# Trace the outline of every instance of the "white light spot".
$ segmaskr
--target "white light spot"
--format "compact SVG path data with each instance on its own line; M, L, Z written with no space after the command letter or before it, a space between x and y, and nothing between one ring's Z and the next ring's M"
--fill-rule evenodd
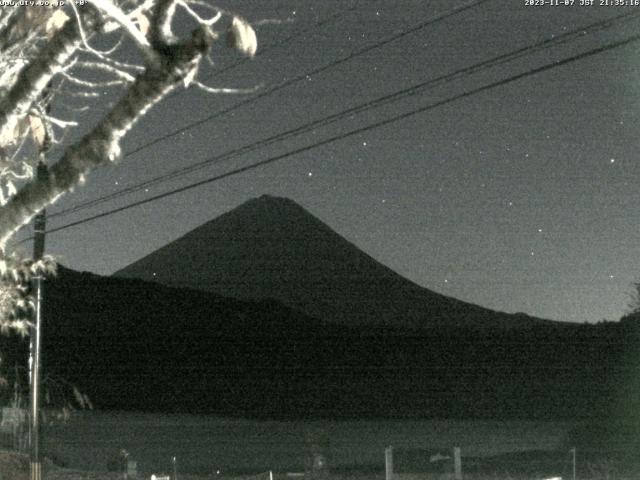
M312 178L313 174L312 172L308 172L308 174L307 174L310 178L311 176Z
M538 231L540 233L542 233L543 229L542 231L542 228L538 228L537 232Z
M366 141L361 144L366 147L367 146L367 142Z
M611 158L610 161L611 164L614 164L615 162L615 158Z
M610 274L609 277L609 279L613 279L616 277L614 275Z

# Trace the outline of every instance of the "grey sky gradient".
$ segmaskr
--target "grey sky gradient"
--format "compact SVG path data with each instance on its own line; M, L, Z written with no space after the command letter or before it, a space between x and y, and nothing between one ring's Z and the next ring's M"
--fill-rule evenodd
M523 79L374 130L309 151L269 166L50 235L47 248L69 267L107 275L247 200L266 193L292 198L370 255L420 285L457 298L499 310L577 322L619 318L626 311L632 284L640 275L640 231L638 146L640 113L640 41ZM122 164L96 172L83 186L50 209L52 213L144 180L435 77L621 13L639 13L638 7L559 6L529 7L524 0L493 0L288 87L238 110L124 159ZM258 26L259 43L265 47L308 27L310 32L207 81L218 86L267 88L378 41L465 2L457 1L330 1L256 0L219 2L251 20L291 18L290 22ZM50 219L51 228L311 143L638 33L640 18L583 36L579 39L443 85L284 142L73 215ZM149 113L125 141L127 151L173 129L233 105L247 97L212 95L190 90L169 99ZM228 50L218 47L215 67L203 73L203 79L239 59ZM313 24L339 11L346 13L318 28Z

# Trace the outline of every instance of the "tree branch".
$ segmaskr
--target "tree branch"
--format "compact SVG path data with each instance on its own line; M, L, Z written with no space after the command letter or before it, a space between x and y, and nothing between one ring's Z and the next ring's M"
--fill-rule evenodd
M122 26L124 30L134 41L146 56L153 54L151 46L143 34L123 11L109 0L89 0L94 6L104 12L115 21Z
M4 52L13 46L19 43L24 44L24 40L34 33L34 31L42 30L48 18L52 16L55 10L51 8L9 8L10 13L6 17L6 21L2 22L2 28L0 28L0 51Z
M214 36L209 29L203 26L193 32L191 39L183 44L166 46L158 55L160 59L160 65L148 67L146 71L138 76L135 81L120 100L98 125L80 141L66 150L65 155L51 168L48 180L36 180L24 186L0 211L0 246L4 246L6 242L17 229L28 223L36 213L53 202L63 194L82 182L85 175L98 166L118 160L120 153L120 141L138 119L145 114L147 110L160 100L178 84L193 74L200 61L212 44Z
M17 79L0 102L0 145L10 136L20 121L26 117L33 103L39 99L42 93L53 76L60 71L76 50L80 42L80 27L77 22L68 21L42 49L36 59L21 70ZM95 29L98 24L98 17L92 9L83 9L85 13L83 17L86 23L85 28Z
M151 43L156 50L162 49L165 46L173 43L174 37L171 26L171 25L176 5L176 0L158 0L152 12L152 15L150 27L150 32Z

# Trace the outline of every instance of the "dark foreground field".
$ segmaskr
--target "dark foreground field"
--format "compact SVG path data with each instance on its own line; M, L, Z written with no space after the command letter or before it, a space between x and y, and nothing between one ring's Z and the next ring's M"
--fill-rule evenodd
M138 479L149 479L152 474L171 474L171 457L177 457L178 480L270 480L269 471L273 472L273 480L382 480L384 476L384 453L386 447L392 445L396 480L430 480L451 478L452 464L451 458L432 463L430 456L435 452L449 457L453 446L461 447L464 478L477 480L573 478L573 448L576 448L576 479L640 479L640 463L636 458L632 434L637 430L627 428L629 435L621 435L617 444L611 443L611 429L624 434L623 425L598 427L578 422L540 421L450 420L269 421L177 414L154 414L88 411L75 413L66 423L43 429L43 449L45 457L45 480L121 480L123 475L113 471L113 456L124 448L137 463ZM26 457L0 451L0 480L27 480L29 463ZM322 450L327 460L328 470L311 475L308 460L311 452Z
M386 477L381 470L375 471L359 470L361 471L336 471L293 475L279 472L273 472L271 478L268 472L256 475L235 475L202 476L179 474L176 480L313 480L382 480ZM551 477L543 472L554 467L537 464L541 470L527 473L518 473L519 466L513 463L519 459L502 456L485 465L489 470L484 472L480 471L464 472L464 478L468 480L540 480ZM44 461L44 480L123 480L123 473L111 472L92 472L59 467L48 460ZM0 450L0 478L11 480L29 480L29 463L26 455ZM586 480L629 480L638 478L638 472L616 470L614 465L603 462L589 466L589 470L577 473L576 478ZM393 475L395 480L450 480L454 478L452 473L444 471L439 472L403 473ZM132 480L140 480L149 476L128 477ZM561 478L573 478L571 473ZM539 459L544 463L544 454ZM495 471L488 471L493 467Z
M461 447L463 457L486 457L514 452L551 450L560 452L554 462L566 462L572 445L567 445L567 439L576 426L575 422L549 421L518 421L433 419L377 420L293 420L285 421L226 418L206 415L166 414L88 411L75 413L67 423L46 428L43 433L43 448L50 457L71 468L93 471L105 470L115 455L124 448L137 463L138 471L147 475L170 470L172 457L176 457L179 472L206 475L219 471L226 473L287 472L303 472L310 453L318 447L327 458L329 467L334 471L383 469L385 448L392 445L399 456L396 460L397 472L406 464L415 463L419 458L403 455L402 450L435 451L446 454L454 447Z

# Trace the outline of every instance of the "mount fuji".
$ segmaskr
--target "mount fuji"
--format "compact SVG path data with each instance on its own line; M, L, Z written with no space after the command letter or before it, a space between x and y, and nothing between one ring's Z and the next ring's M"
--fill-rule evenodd
M249 201L191 231L174 241L115 273L115 277L134 278L156 282L167 286L192 288L244 300L274 299L313 318L349 325L371 325L414 328L463 327L519 328L550 322L521 314L506 314L448 297L420 286L401 276L365 253L295 202L289 199L264 195Z

